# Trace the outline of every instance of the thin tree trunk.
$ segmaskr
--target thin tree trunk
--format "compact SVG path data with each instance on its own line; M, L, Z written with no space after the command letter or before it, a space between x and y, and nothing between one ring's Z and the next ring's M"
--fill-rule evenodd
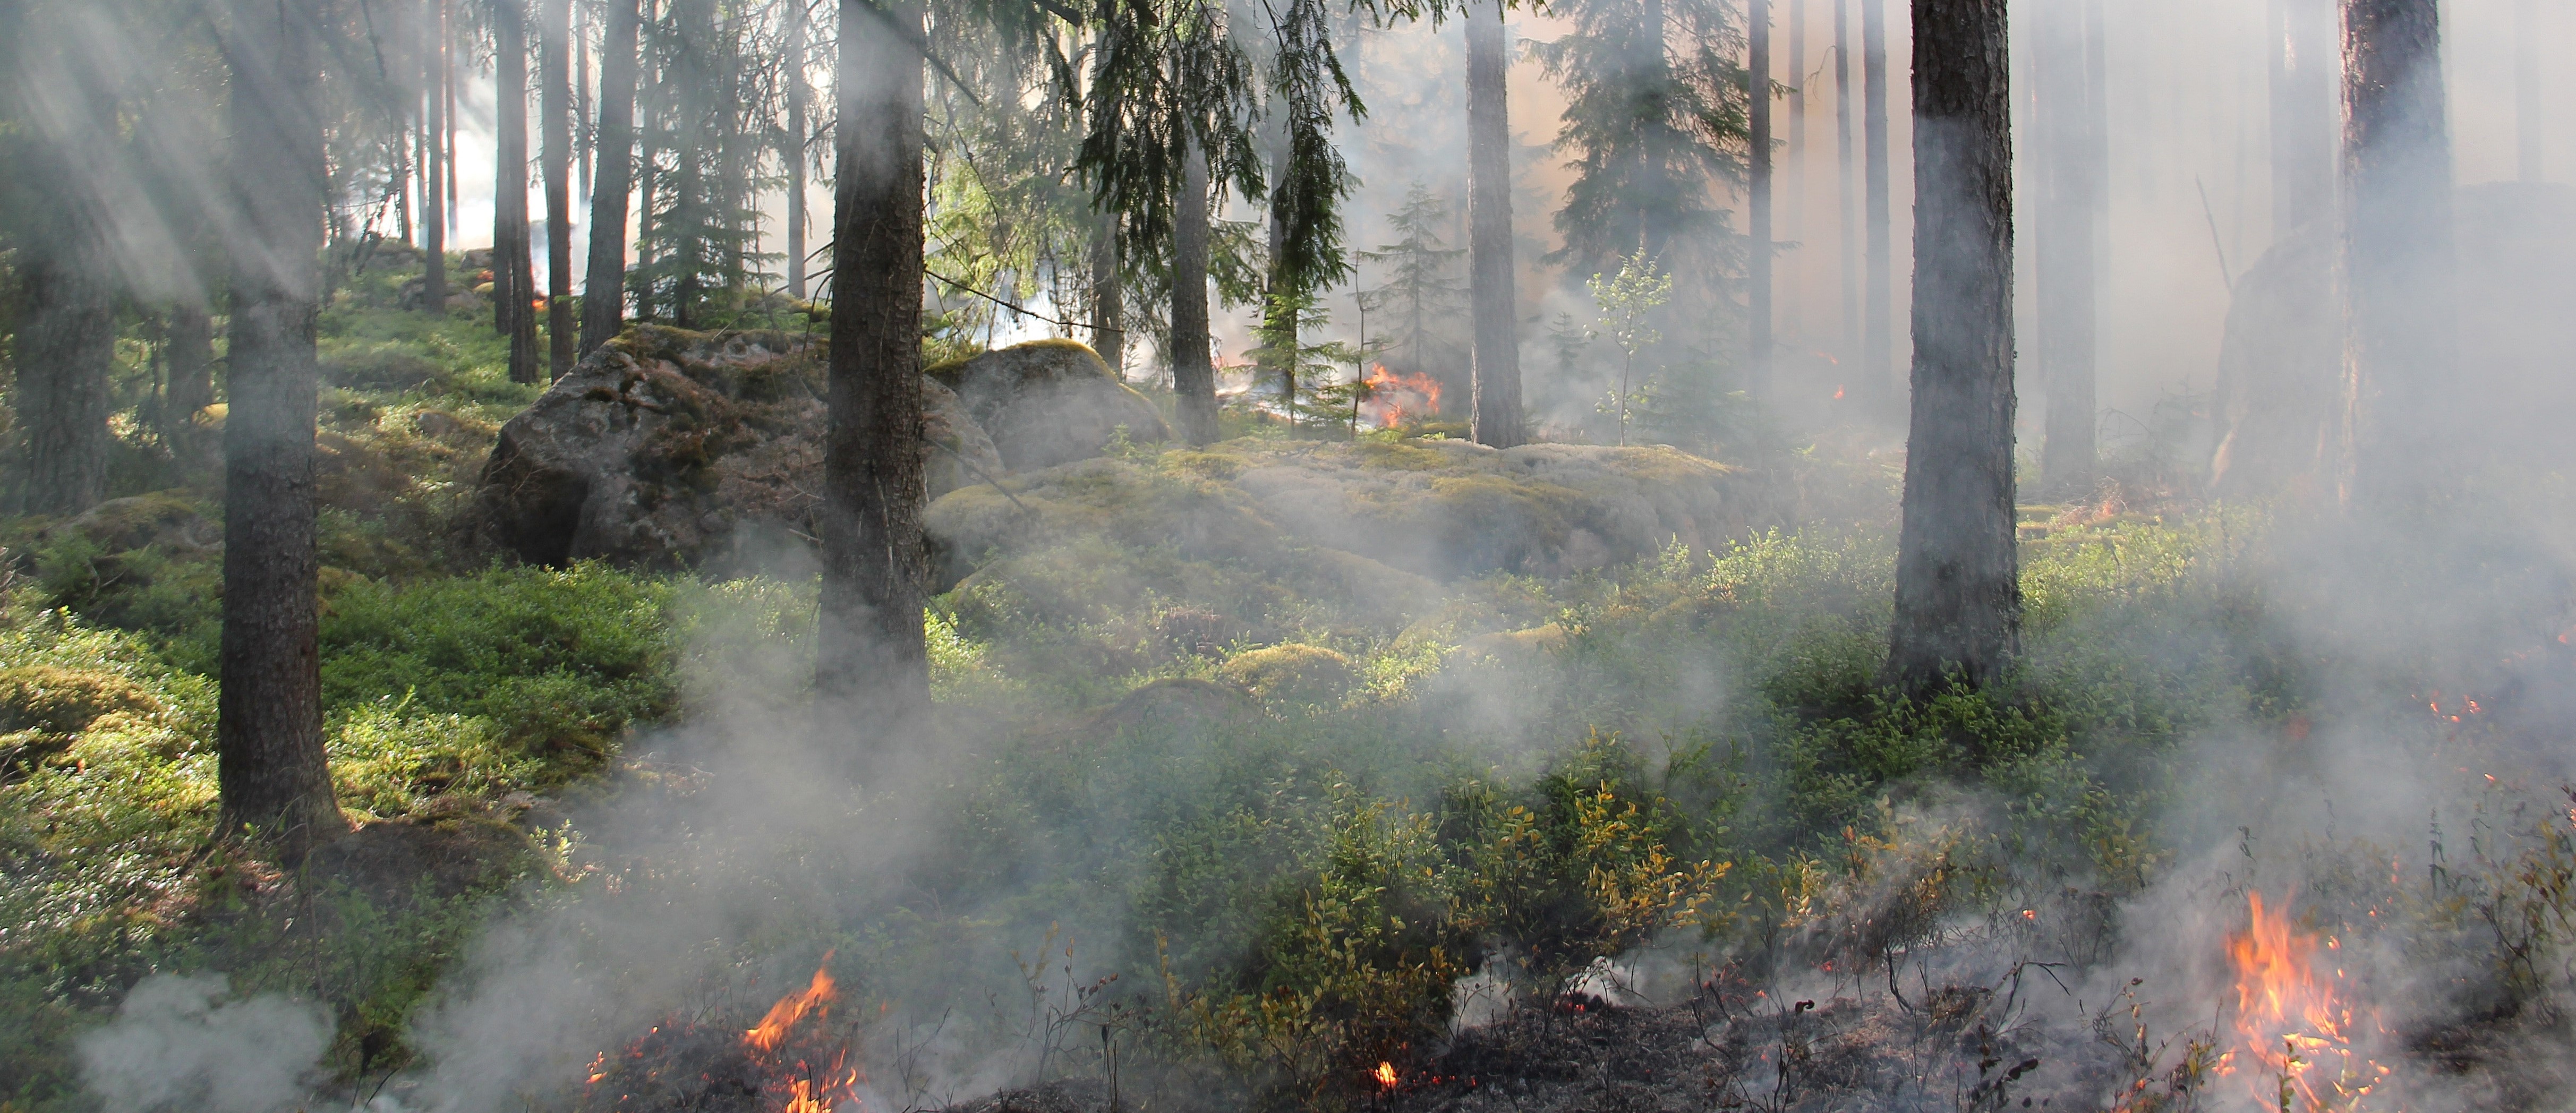
M2037 169L2036 239L2037 357L2048 400L2039 480L2052 497L2081 497L2091 492L2098 466L2096 436L2097 266L2095 260L2096 197L2090 40L2088 12L2076 2L2035 5L2031 13L2036 111L2033 132Z
M1261 377L1276 375L1282 387L1281 398L1291 426L1294 422L1294 354L1297 335L1293 309L1287 308L1292 282L1286 268L1288 221L1282 206L1288 201L1287 189L1274 189L1267 229L1267 245L1270 268L1265 281L1260 351L1256 364ZM1277 142L1272 159L1272 181L1284 187L1291 169L1288 137L1283 123L1274 136Z
M1095 347L1113 374L1124 377L1124 353L1125 345L1123 289L1118 239L1118 216L1113 211L1098 214L1092 253L1092 286Z
M231 63L232 189L245 235L233 245L230 407L225 429L226 482L217 739L221 831L251 830L276 839L290 860L347 828L335 798L323 743L319 686L315 463L319 273L325 174L317 33L324 19L310 0L234 0L227 56Z
M1193 139L1186 140L1180 196L1176 197L1171 274L1171 337L1177 424L1183 439L1194 446L1216 441L1220 432L1210 349L1207 274L1210 245L1208 202L1208 169L1204 154Z
M806 67L808 57L806 11L807 0L787 0L787 135L781 153L787 174L787 279L790 296L800 300L806 299L806 165L808 122Z
M170 308L165 323L167 382L165 390L165 434L182 469L190 470L213 463L194 416L213 402L211 369L213 361L213 322L205 307L183 302Z
M2515 0L2516 52L2515 81L2518 179L2529 184L2544 181L2544 165L2542 132L2544 103L2540 78L2540 58L2541 42L2536 23L2536 0Z
M520 0L497 0L493 5L496 83L496 180L493 264L496 330L510 338L509 377L515 383L541 382L535 333L534 288L527 206L528 173L526 37Z
M2344 156L2346 312L2346 497L2382 508L2418 505L2439 496L2464 456L2453 394L2457 336L2452 147L2447 127L2436 0L2345 0Z
M599 161L591 196L590 236L583 309L581 352L587 354L618 334L622 327L625 271L625 240L634 146L633 116L638 65L637 44L639 17L636 0L609 0L606 13L595 147Z
M1790 0L1790 74L1792 81L1788 91L1789 133L1787 145L1789 174L1780 226L1792 242L1805 242L1804 211L1808 177L1807 103L1805 86L1808 51L1807 11L1810 0ZM1804 343L1804 250L1789 255L1785 264L1788 292L1782 312L1782 330L1793 344Z
M634 313L639 320L654 320L656 300L650 275L655 259L651 239L654 229L660 187L658 133L649 103L639 97L636 113L639 141L637 232L635 243L636 269L645 275L634 290ZM639 83L657 90L663 73L642 64L652 56L649 37L639 43ZM640 33L650 34L660 24L656 0L643 0Z
M671 207L677 233L672 259L675 269L672 296L672 315L675 326L686 329L698 326L704 282L715 247L705 234L714 216L708 180L709 163L721 157L710 128L710 103L716 95L714 0L672 0L671 11L675 47L673 73L666 75L675 105L674 154Z
M924 493L920 336L923 248L923 58L913 46L925 33L921 0L840 0L835 234L824 496L820 518L823 576L816 664L817 690L830 697L867 703L881 725L896 725L929 708L924 609L928 569L921 522Z
M1980 686L1998 680L2018 650L2019 596L2013 466L2012 158L2006 0L1913 0L1913 79L1915 196L1912 401L1893 623L1885 679L1909 696L1928 696L1953 679Z
M1463 17L1468 50L1469 182L1468 212L1472 332L1472 435L1476 441L1499 449L1523 444L1527 435L1522 400L1517 327L1507 88L1509 61L1502 4L1491 2L1472 3Z
M54 209L51 241L24 251L21 276L26 304L17 347L17 419L24 429L24 460L20 503L24 514L73 515L104 499L109 448L110 376L115 346L114 297L103 272L102 246L91 231L95 222L77 211L86 201L70 196Z
M449 37L446 0L424 0L431 46L424 56L424 143L423 244L425 260L422 309L442 318L447 310L448 291L445 253L448 216L442 201L446 176L445 138L446 132L445 76Z
M1892 385L1892 254L1890 209L1889 135L1885 0L1862 0L1863 56L1863 109L1866 247L1866 266L1863 295L1863 353L1855 384L1863 399L1887 399Z
M1849 0L1834 0L1834 72L1837 156L1837 244L1843 328L1838 350L1841 359L1855 360L1860 344L1861 300L1860 233L1857 218L1859 199L1856 189L1856 152L1853 116L1851 106Z
M543 116L544 181L549 269L547 284L548 370L556 379L570 372L577 357L577 325L572 303L571 172L574 159L569 54L573 42L571 0L545 0L544 46L540 61L541 109Z
M1769 395L1774 319L1773 296L1773 128L1771 94L1770 0L1747 0L1750 165L1747 202L1749 227L1748 294L1749 319L1746 382L1747 394L1758 400Z
M440 0L442 24L447 30L441 37L441 93L445 123L443 155L445 161L446 221L450 234L461 234L462 226L459 201L460 187L456 164L459 149L457 143L458 115L456 107L457 75L455 61L458 46L452 24L447 18L449 0Z
M573 85L578 184L576 196L588 196L593 189L596 134L592 85L592 65L590 44L586 28L582 27L577 14L572 40L576 69Z

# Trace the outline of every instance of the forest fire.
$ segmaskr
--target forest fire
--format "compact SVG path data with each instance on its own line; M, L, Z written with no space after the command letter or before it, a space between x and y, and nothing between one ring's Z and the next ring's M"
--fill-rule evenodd
M656 1026L613 1059L604 1054L594 1060L587 1073L584 1110L654 1111L701 1108L711 1095L757 1096L756 1107L764 1113L855 1113L861 1104L857 1090L861 1072L850 1064L850 1034L829 1027L828 1014L838 997L827 954L807 986L778 999L754 1027L746 1029L711 1023L668 1023Z
M2354 1005L2316 972L2317 936L2295 930L2285 908L2268 912L2258 891L2249 894L2250 923L2245 931L2228 935L2227 952L2236 981L2238 1046L2221 1056L2219 1072L2243 1075L2256 1097L2266 1105L2286 1111L2358 1110L2390 1070L2363 1056L2353 1043ZM2328 938L2324 947L2339 950L2339 941Z
M1392 1090L1398 1085L1399 1077L1391 1062L1381 1061L1370 1075L1381 1088Z
M1371 390L1362 403L1363 412L1382 429L1396 427L1407 419L1440 414L1441 387L1438 381L1423 373L1395 374L1382 364L1373 364L1365 381Z

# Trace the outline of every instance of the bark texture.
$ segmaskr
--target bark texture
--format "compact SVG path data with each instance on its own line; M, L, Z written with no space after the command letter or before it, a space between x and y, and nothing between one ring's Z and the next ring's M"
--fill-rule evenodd
M1770 0L1748 0L1749 140L1750 149L1747 207L1751 256L1748 262L1748 303L1749 321L1745 383L1749 394L1757 400L1769 394L1774 322L1773 295L1773 182L1774 156L1771 84Z
M1113 212L1099 214L1092 247L1092 274L1091 279L1094 321L1094 347L1114 375L1124 378L1124 351L1127 337L1123 328L1124 296L1118 241L1118 216Z
M315 456L319 266L326 181L319 99L320 52L313 36L323 21L312 0L232 0L231 50L232 196L245 235L233 244L229 412L225 428L225 536L217 739L222 830L249 828L278 842L289 858L347 828L334 796L323 744L317 649Z
M809 56L805 0L790 0L787 6L786 65L787 128L780 156L787 170L786 223L788 245L787 278L790 296L801 301L806 298L806 163L809 137L807 67Z
M496 82L496 190L494 216L493 285L496 330L510 338L509 375L514 383L540 382L533 304L535 297L527 205L527 175L526 30L514 1L493 5Z
M447 311L448 289L445 252L446 244L447 210L441 200L446 191L445 105L444 88L448 36L446 0L425 0L424 23L430 47L422 53L424 90L422 240L425 258L422 310L438 317Z
M1862 356L1853 387L1862 399L1874 401L1886 398L1892 390L1892 253L1890 215L1889 129L1886 53L1885 0L1862 0L1863 66L1863 154L1866 255L1862 313Z
M623 323L625 264L625 234L634 166L634 111L638 64L637 45L639 14L636 0L609 0L605 18L596 133L597 164L591 199L590 230L580 350L585 355L618 334Z
M1922 696L1953 680L1983 685L1999 677L2017 651L2019 611L2013 469L2012 160L2005 0L1913 0L1913 92L1916 207L1911 416L1887 682L1909 695Z
M1210 247L1208 200L1208 169L1204 153L1192 140L1185 154L1181 195L1176 199L1173 238L1171 337L1177 425L1181 438L1193 445L1206 445L1219 437L1218 413L1210 351L1207 271Z
M20 503L24 514L73 515L104 499L109 446L109 375L114 353L114 294L102 272L101 246L85 230L91 223L70 210L76 200L56 210L65 229L30 251L21 263L25 303L16 345L17 389L13 401L23 433Z
M922 129L924 59L912 44L923 39L923 9L917 0L841 0L833 289L821 530L823 574L816 672L818 692L870 708L894 724L926 710L929 703L923 607L928 570L921 525L923 413L920 352L924 218Z
M569 57L573 46L571 0L545 0L543 35L545 40L540 62L542 133L549 275L547 280L548 368L550 378L569 373L577 356L577 333L572 297L571 182L572 168L572 104Z
M1468 203L1472 334L1471 433L1476 442L1499 448L1515 447L1526 440L1516 316L1515 266L1511 211L1510 141L1507 98L1508 52L1502 6L1498 3L1476 3L1463 16L1468 49L1469 193Z
M2090 41L2099 32L2086 5L2061 1L2032 7L2034 104L2033 138L2038 196L2032 210L2036 218L2036 352L2047 399L2040 482L2051 497L2077 497L2091 492L2098 468L2096 399L2097 355L2096 222L2101 211L2102 168L2097 164Z
M2452 392L2456 369L2458 324L2451 140L2447 129L2437 0L2345 0L2344 192L2349 208L2345 221L2347 498L2384 505L2410 504L2438 498L2467 454Z

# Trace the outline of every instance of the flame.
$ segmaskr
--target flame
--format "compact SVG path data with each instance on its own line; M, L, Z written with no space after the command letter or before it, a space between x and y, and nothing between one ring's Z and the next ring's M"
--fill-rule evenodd
M1833 395L1833 399L1838 401L1845 397L1845 387L1838 385Z
M819 1018L837 996L834 982L827 969L832 953L827 953L804 992L787 995L775 1003L757 1027L746 1032L743 1043L761 1052L774 1052L786 1038L789 1030L810 1013Z
M1398 1075L1396 1070L1390 1062L1382 1061L1370 1075L1381 1087L1392 1089L1398 1084Z
M1395 427L1408 418L1440 413L1441 386L1438 381L1423 373L1396 375L1382 364L1373 364L1365 382L1371 390L1362 404L1363 411L1382 428Z
M2259 1100L2284 1111L2356 1110L2390 1070L2362 1056L2353 1043L2354 1008L2313 968L2318 946L2317 935L2294 930L2286 909L2268 913L2258 892L2249 892L2250 923L2244 933L2230 933L2225 947L2236 978L2238 1048L2222 1057L2220 1073L2235 1073L2239 1065L2247 1065L2247 1081ZM2328 950L2340 950L2339 940L2329 940Z

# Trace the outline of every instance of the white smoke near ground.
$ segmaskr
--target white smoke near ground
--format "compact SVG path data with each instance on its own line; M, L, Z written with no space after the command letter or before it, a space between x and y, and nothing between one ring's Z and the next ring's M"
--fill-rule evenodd
M233 999L225 976L157 974L144 979L129 992L112 1022L83 1035L78 1042L84 1085L109 1108L145 1113L268 1113L301 1099L332 1036L333 1024L318 1007L273 994Z

